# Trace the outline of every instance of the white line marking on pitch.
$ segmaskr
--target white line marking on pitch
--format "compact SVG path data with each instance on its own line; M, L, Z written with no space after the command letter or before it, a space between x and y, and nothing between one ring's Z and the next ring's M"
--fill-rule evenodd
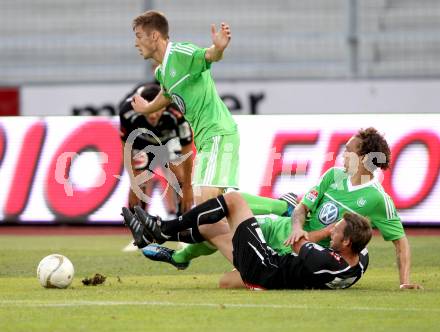
M44 302L20 300L0 300L0 306L6 307L9 306L42 307L64 307L87 306L169 306L192 307L215 307L236 308L240 309L245 308L280 309L302 309L307 310L314 309L350 311L396 311L419 312L440 312L440 308L409 308L387 307L375 307L349 306L345 307L339 306L319 306L299 305L255 304L212 303L188 303L170 302L148 301L81 301L59 302Z

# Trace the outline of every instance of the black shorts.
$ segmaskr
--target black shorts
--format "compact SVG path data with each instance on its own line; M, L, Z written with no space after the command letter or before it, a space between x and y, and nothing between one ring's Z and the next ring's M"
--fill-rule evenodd
M278 270L278 266L279 256L267 245L256 219L253 217L241 223L237 228L232 239L233 247L233 263L235 267L239 272L247 288L256 289L266 289L273 288L273 278L276 274Z

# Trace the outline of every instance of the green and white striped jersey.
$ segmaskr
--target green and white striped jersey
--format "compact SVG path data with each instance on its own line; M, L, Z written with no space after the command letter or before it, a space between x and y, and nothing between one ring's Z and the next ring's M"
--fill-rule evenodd
M304 225L304 230L309 232L319 230L340 219L346 211L357 213L369 219L373 227L378 229L386 241L396 240L405 236L403 227L392 200L379 183L375 179L362 185L356 186L351 185L348 174L341 168L330 168L321 178L318 184L306 193L302 201L310 210ZM289 254L293 251L290 246L285 246L284 241L290 236L292 229L291 217L278 217L274 219L267 217L257 219L269 246L281 255ZM318 242L321 246L330 247L330 238Z
M233 134L237 132L237 127L228 109L219 96L210 72L211 63L205 59L206 48L201 48L189 43L177 43L169 42L166 51L162 64L158 66L155 72L156 79L160 82L165 96L171 99L177 105L184 115L186 120L190 123L194 133L194 140L197 150L206 139L216 136L222 135Z
M347 211L357 213L368 218L374 228L378 228L385 241L395 240L399 239L405 235L402 224L392 200L384 190L380 183L375 179L361 185L353 186L350 181L348 174L341 168L331 168L322 176L320 182L305 194L301 202L311 210L303 228L307 231L318 230L342 218L343 214Z

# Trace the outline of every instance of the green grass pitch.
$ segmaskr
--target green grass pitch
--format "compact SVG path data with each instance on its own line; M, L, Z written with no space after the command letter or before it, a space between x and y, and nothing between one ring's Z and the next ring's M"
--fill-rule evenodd
M129 236L120 235L116 236L0 236L0 331L150 331L154 332L173 331L412 331L439 331L440 324L440 237L410 237L413 254L412 279L426 287L423 291L399 291L395 260L394 247L376 236L370 245L370 266L364 278L351 289L339 291L277 291L255 292L244 290L221 290L216 287L221 273L232 268L218 253L194 261L186 271L179 271L165 264L150 262L138 252L124 253L120 251L129 241ZM52 253L61 253L70 258L75 267L75 278L72 286L66 290L42 289L36 277L36 267L41 258ZM108 277L104 285L84 287L80 279L98 272Z

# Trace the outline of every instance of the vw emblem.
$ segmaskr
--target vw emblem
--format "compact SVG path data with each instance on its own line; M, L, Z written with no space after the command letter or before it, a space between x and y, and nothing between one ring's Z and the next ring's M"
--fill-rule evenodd
M357 200L357 204L359 207L363 207L366 203L367 201L363 198L362 197Z
M322 207L319 213L318 217L320 222L325 225L328 225L337 221L339 214L338 207L332 202L326 202Z

